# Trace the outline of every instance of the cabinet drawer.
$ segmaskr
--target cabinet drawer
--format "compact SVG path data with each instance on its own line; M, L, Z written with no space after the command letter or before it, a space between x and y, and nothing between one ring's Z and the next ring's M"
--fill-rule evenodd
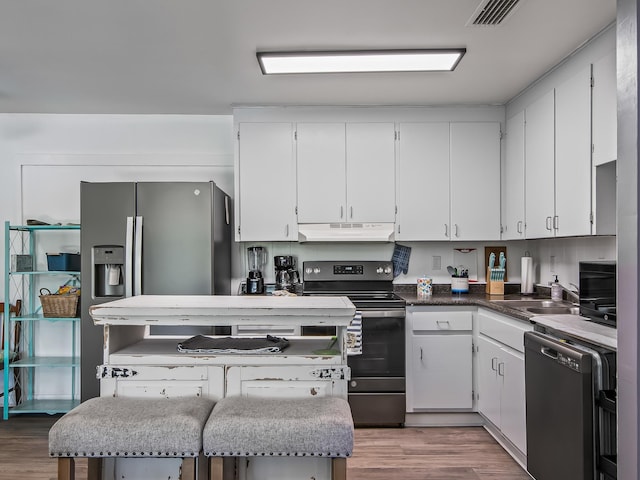
M472 312L414 312L411 314L412 328L413 332L424 331L472 331Z
M478 315L479 327L479 332L484 335L491 338L520 352L524 353L524 332L533 330L533 325L514 319L507 317L501 316L484 311L480 311Z

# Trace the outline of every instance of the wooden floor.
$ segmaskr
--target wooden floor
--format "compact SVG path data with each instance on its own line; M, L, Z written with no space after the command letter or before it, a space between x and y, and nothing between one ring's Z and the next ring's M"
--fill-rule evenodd
M436 427L430 428L378 429L356 429L354 456L348 460L348 480L386 480L390 479L419 480L530 480L529 476L520 467L493 439L482 427ZM0 480L47 480L56 478L56 460L48 456L48 430L58 417L34 415L20 415L12 417L7 421L0 421ZM86 460L78 459L76 480L86 480Z

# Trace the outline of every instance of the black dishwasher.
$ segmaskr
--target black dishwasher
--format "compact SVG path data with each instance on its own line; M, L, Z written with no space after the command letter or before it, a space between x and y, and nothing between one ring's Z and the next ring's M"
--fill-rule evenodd
M572 340L538 332L526 332L525 337L526 419L527 433L527 470L537 480L593 480L606 473L605 478L615 478L615 473L606 472L604 461L615 461L615 426L615 419L610 421L599 400L605 392L615 392L615 352L604 351L596 347L576 343Z

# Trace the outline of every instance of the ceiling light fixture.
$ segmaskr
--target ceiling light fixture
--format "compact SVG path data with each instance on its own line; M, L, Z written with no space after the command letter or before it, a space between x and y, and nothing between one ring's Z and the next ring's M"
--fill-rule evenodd
M257 52L257 58L263 74L332 73L414 72L439 71L453 71L466 51L465 47L451 49L422 49L339 51Z

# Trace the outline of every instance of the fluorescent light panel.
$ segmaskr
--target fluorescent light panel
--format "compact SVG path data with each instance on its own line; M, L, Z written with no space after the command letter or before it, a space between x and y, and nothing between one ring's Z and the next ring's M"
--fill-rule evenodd
M463 47L458 49L425 49L401 50L347 51L289 52L257 52L257 57L263 74L327 73L393 72L453 71L466 51Z

